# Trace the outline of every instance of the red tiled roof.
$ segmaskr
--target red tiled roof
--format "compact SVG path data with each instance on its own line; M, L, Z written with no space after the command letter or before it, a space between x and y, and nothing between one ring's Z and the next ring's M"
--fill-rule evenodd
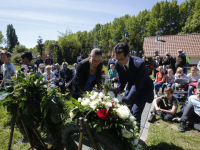
M169 53L173 56L176 56L179 49L181 49L185 52L187 56L192 55L200 55L200 34L186 34L184 35L172 35L158 36L158 41L156 41L156 36L149 37L145 37L144 40L143 46L144 54L147 56L153 56L155 51L159 51L159 55L165 55L166 52L171 52Z

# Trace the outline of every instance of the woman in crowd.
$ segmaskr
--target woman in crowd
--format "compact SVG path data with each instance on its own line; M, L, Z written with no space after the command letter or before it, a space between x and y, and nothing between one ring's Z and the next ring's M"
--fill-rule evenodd
M175 75L175 79L187 79L187 75L185 73L184 75L183 68L179 67L178 67ZM180 88L182 88L186 85L184 84L174 83L172 86L173 89Z
M173 70L171 69L169 69L167 70L168 74L166 76L166 83L163 83L162 88L162 93L164 93L164 88L167 87L171 87L174 81L175 75L174 77Z
M165 81L166 79L166 75L163 71L163 67L161 66L159 66L158 69L159 72L156 73L156 79L154 83L155 94L155 98L156 98L160 87L162 87L162 85Z
M108 72L108 74L110 77L111 82L113 83L118 81L118 74L116 68L115 70L115 65L114 64L110 64L110 68L111 68Z
M187 97L189 97L189 96L193 94L191 93L195 90L193 89L196 88L198 80L199 78L200 80L200 74L197 74L197 67L196 66L192 66L191 69L191 73L187 75L187 76L189 80L188 93Z
M47 72L43 73L44 77L43 80L46 81L50 81L48 82L52 84L49 86L54 87L55 85L55 75L51 70L51 66L49 65L47 65L45 69L47 70L45 71Z
M39 64L39 66L38 72L41 76L42 75L46 72L45 67L43 63Z
M156 117L155 115L156 113L160 115L159 116L164 120L167 121L171 121L175 116L178 106L178 100L173 96L174 92L174 89L170 88L172 87L167 87L165 90L165 96L159 97L154 99L153 104L154 104L154 108L151 113L152 113L148 120L149 122L153 122L156 121Z
M89 58L85 59L78 64L77 72L76 73L71 82L70 82L68 87L72 96L73 97L77 99L80 97L82 92L87 91L91 91L96 84L99 88L101 84L102 73L101 75L102 67L102 62L101 64L102 57L102 53L101 49L97 48L96 48L92 50L89 56Z

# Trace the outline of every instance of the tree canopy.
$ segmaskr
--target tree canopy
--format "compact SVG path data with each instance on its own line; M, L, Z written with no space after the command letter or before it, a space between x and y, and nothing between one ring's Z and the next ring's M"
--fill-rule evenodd
M15 30L12 24L9 24L7 27L6 35L7 37L6 43L7 41L7 46L5 47L7 47L9 52L12 52L14 47L16 46L14 45L19 45L18 38L16 34Z
M151 36L155 36L157 31L158 31L160 35L170 35L185 34L200 33L200 0L187 0L179 5L176 0L170 1L164 1L158 2L153 6L151 10L146 9L133 16L127 14L123 16L116 18L111 22L103 24L98 23L89 31L79 31L73 34L72 31L68 30L63 33L59 31L58 41L50 40L46 40L43 44L43 39L39 36L37 42L37 46L30 50L36 54L37 50L41 55L43 51L47 51L54 60L58 62L58 60L66 61L71 64L75 62L78 55L81 51L86 58L94 47L98 47L102 49L103 53L103 61L106 57L106 61L110 56L110 54L114 47L118 42L126 42L129 46L131 52L136 51L140 56L143 52L143 45L144 37ZM15 31L12 25L7 25L10 27L8 34L12 28L12 35L16 35ZM2 36L0 31L0 41ZM15 36L15 40L17 41L17 36Z

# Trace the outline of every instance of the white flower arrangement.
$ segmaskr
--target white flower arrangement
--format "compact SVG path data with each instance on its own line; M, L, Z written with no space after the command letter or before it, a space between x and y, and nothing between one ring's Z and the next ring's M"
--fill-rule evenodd
M72 101L74 105L72 109L69 113L69 115L72 120L72 122L75 118L84 117L88 119L91 128L95 128L99 133L102 130L108 130L108 132L111 127L118 127L116 131L118 134L116 135L120 135L122 139L127 141L130 145L131 149L142 149L143 147L138 146L138 141L139 135L137 131L138 127L136 125L137 123L135 118L130 112L129 108L121 103L122 99L122 95L117 95L112 91L108 91L106 96L105 94L101 92L99 93L95 91L90 91L92 92L87 92L84 98L78 98L78 102Z

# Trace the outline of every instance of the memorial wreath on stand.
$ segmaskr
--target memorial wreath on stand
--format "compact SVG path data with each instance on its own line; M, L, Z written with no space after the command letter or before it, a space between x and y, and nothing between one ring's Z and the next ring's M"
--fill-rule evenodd
M72 143L74 141L69 139L74 136L73 132L80 132L79 126L78 119L81 117L86 118L87 121L92 132L98 148L106 150L106 149L117 150L125 149L128 150L139 150L144 148L139 142L139 136L137 124L134 117L130 112L129 108L125 105L122 104L122 96L113 92L114 91L107 91L112 88L109 88L108 87L100 92L96 91L87 92L82 98L78 98L78 100L72 98L72 103L67 103L70 118L67 121L68 124L62 134L62 139L64 144L67 149L77 149L76 145ZM85 138L88 139L87 134L85 134ZM89 146L93 146L90 143ZM78 135L80 134L75 134Z

